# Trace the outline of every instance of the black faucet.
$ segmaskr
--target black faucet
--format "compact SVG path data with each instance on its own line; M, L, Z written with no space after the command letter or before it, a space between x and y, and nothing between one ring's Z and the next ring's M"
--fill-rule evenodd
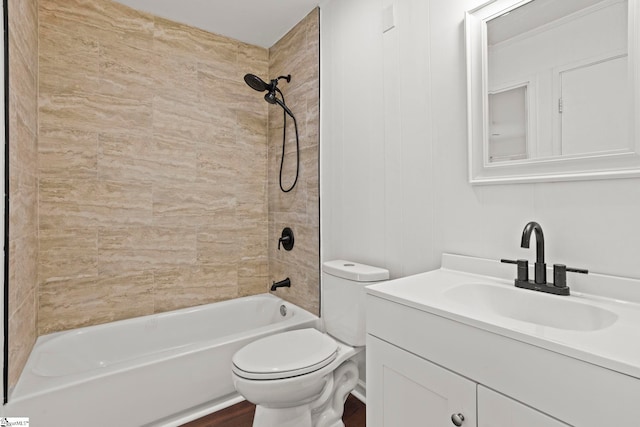
M287 276L287 278L281 281L277 282L274 281L272 285L270 290L273 291L274 291L278 288L283 287L291 287L291 283L289 278Z
M554 283L547 283L546 276L546 266L544 258L544 236L541 225L536 222L532 221L527 223L522 233L521 244L521 248L529 248L531 235L534 231L536 238L536 261L534 267L534 281L529 280L529 272L528 261L523 259L513 260L501 259L503 263L517 264L517 277L515 280L515 286L521 288L533 290L560 295L570 296L570 290L566 283L566 272L571 272L587 274L588 270L567 267L562 264L554 264Z
M530 248L530 241L531 235L535 230L536 244L536 260L534 268L534 282L537 284L546 284L546 265L544 259L544 236L541 225L536 222L532 221L527 223L523 231L521 241L521 248Z

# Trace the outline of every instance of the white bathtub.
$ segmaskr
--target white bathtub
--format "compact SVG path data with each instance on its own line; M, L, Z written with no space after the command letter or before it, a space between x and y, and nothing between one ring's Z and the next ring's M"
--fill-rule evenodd
M31 425L52 427L121 426L176 426L243 400L235 391L231 379L231 356L251 340L281 331L316 326L319 318L268 293L233 300L46 335L38 338L20 379L4 408L4 416L29 417ZM281 315L281 306L286 307L286 316Z

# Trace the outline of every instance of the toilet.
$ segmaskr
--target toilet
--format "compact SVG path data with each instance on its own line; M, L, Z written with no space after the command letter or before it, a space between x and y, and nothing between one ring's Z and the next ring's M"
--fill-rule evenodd
M249 401L256 405L253 427L344 427L342 420L345 399L358 383L359 376L357 364L351 359L364 349L366 338L365 309L365 286L389 279L389 270L343 260L324 262L322 268L321 319L326 332L311 328L288 331L257 340L240 349L233 357L232 372L235 389Z

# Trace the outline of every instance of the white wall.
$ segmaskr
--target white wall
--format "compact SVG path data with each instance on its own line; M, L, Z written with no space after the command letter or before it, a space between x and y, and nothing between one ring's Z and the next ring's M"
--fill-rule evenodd
M382 10L393 3L389 0L332 0L321 6L321 242L322 260L342 258L388 268L392 277L400 277L437 267L439 256L435 242L433 177L432 164L430 97L428 50L422 48L428 41L429 34L425 23L428 18L427 3L422 0L404 0L401 8L396 3L395 16L396 27L382 34Z
M322 260L342 257L389 267L394 278L437 267L442 251L497 259L503 257L534 259L534 249L526 250L519 247L521 232L527 221L539 221L544 228L548 264L558 262L603 273L640 278L640 179L632 179L484 186L472 186L467 182L466 89L463 16L465 10L479 6L485 0L396 0L397 27L383 35L381 31L382 0L330 0L321 6L321 144Z

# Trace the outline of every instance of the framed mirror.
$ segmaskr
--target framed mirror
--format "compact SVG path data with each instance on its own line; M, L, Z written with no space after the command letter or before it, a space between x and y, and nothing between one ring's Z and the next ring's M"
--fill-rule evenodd
M640 177L640 119L636 117L640 110L638 50L640 46L639 0L494 0L466 13L467 83L468 97L469 181L473 184L484 184L634 177Z

